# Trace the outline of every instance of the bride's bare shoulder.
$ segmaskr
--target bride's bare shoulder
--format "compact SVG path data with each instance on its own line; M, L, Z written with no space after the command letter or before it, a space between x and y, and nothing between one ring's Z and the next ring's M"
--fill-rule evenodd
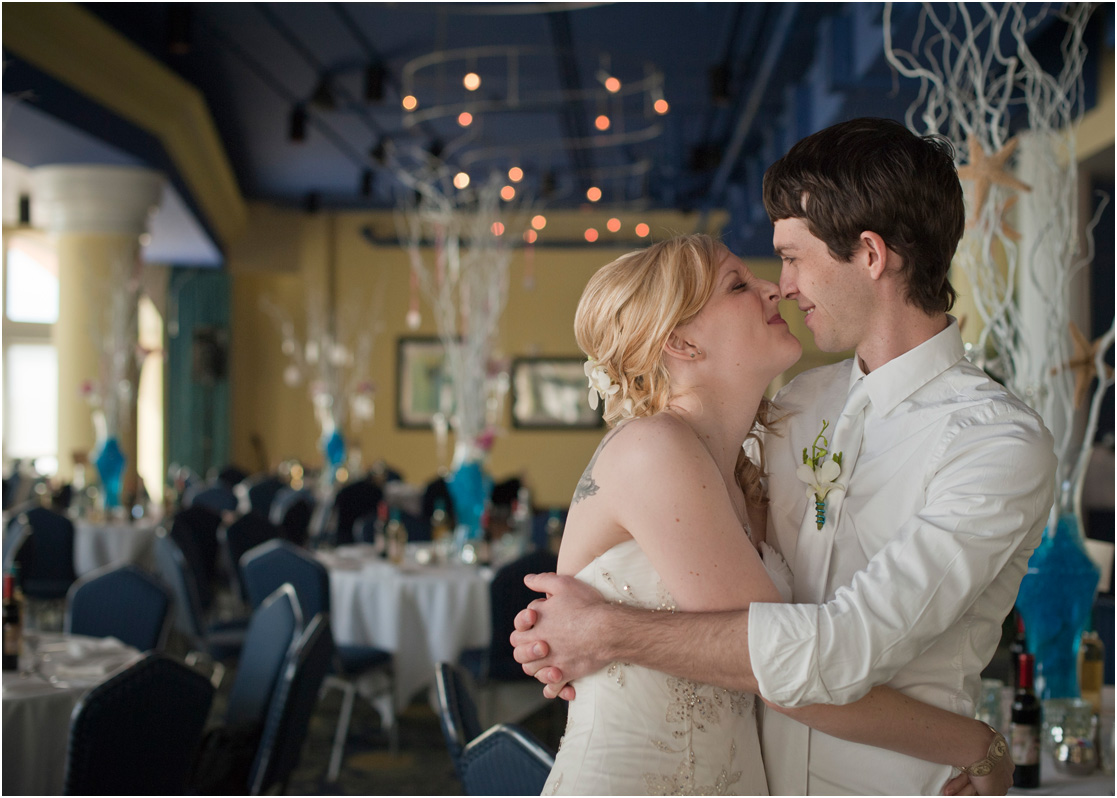
M677 457L701 446L690 427L681 419L669 412L662 412L654 415L632 419L623 423L609 433L603 441L602 446L608 445L610 459L622 460L636 464L644 462L655 462L662 466L663 457Z

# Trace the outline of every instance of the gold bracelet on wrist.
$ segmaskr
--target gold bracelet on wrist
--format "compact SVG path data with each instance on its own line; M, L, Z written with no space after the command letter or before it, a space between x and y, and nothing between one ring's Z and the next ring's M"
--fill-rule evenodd
M990 731L995 735L984 758L967 767L961 768L962 772L972 776L981 777L990 774L1007 753L1008 749L1007 741L1001 733L989 726Z

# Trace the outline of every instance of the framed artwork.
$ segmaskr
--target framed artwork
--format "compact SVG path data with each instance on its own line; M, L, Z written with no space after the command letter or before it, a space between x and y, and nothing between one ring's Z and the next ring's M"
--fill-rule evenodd
M588 383L584 371L585 357L532 357L513 360L511 377L512 403L512 427L524 429L585 429L603 427L602 405L596 410L591 409L588 402Z
M397 426L407 429L431 429L432 421L442 405L444 394L452 390L445 372L445 352L441 340L436 337L403 337L398 340L397 353Z

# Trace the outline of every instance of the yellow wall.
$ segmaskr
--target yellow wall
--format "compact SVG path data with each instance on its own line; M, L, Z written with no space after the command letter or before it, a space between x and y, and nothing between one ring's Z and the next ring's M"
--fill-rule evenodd
M308 215L261 206L251 207L248 239L230 253L232 284L232 326L230 364L232 399L233 461L252 470L295 456L312 465L319 465L318 432L306 386L288 387L281 380L286 361L280 350L280 334L259 303L264 295L283 307L301 330L308 295L325 287L331 236L335 245L338 310L380 288L384 329L375 344L371 376L377 387L375 421L349 436L350 445L359 445L365 465L381 458L401 470L408 481L425 482L438 472L434 435L431 431L399 429L396 423L396 343L401 336L437 334L428 306L422 302L423 325L415 332L406 328L409 263L400 245L389 242L394 230L390 216L361 213ZM501 343L504 356L580 356L572 330L574 312L584 284L598 267L638 245L633 241L591 247L535 248L535 288L524 289L525 253L518 249L511 262L509 300L501 325ZM527 480L539 505L566 505L603 431L512 430L507 407L502 432L492 451L489 468L497 480L519 473ZM695 229L695 219L672 213L653 222L653 237ZM576 230L585 220L578 214L564 220L551 213L550 232L565 224ZM778 277L778 263L770 259L751 263L769 280ZM360 233L369 224L389 243L371 246ZM259 463L250 439L254 433L264 441L268 463ZM792 305L784 310L795 326L799 315ZM816 365L818 358L808 357L803 365Z

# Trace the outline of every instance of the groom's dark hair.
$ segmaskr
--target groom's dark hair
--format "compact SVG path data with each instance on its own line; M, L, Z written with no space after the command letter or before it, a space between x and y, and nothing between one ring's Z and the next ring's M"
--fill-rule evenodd
M948 140L935 136L918 137L896 120L863 118L836 124L801 140L766 171L763 186L764 205L772 222L789 218L803 218L812 234L827 244L833 256L845 262L851 259L863 231L875 232L902 258L901 275L906 282L908 302L928 313L943 312L952 308L956 295L948 279L948 269L966 224L962 191L953 161L954 149Z

